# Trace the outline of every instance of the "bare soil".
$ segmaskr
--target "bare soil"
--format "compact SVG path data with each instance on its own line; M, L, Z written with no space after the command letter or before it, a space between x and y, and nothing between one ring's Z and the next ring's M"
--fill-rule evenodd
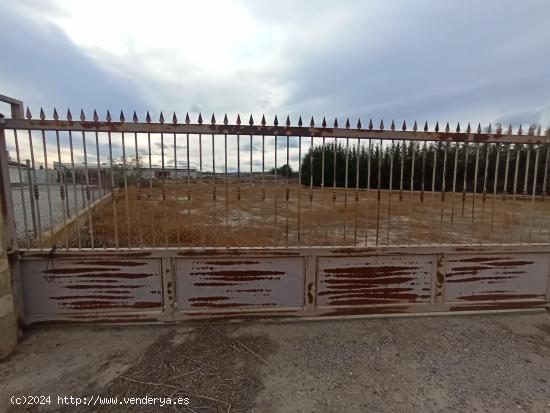
M14 412L65 411L168 411L197 412L409 412L413 411L432 412L464 411L473 412L550 412L550 314L546 312L468 316L387 318L298 322L260 322L232 324L192 323L175 326L53 327L30 330L13 355L0 363L0 411ZM53 404L47 408L11 406L10 396L23 394L115 397L125 395L137 397L179 395L190 398L189 406L114 408L70 407Z

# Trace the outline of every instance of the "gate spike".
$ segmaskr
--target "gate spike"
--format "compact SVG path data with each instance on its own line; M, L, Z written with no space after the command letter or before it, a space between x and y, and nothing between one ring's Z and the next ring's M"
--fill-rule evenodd
M146 116L146 121L147 123L151 123L151 115L150 117L149 111L147 111Z
M428 127L427 121L426 120L424 127L424 132L428 132L429 128Z
M520 123L519 128L517 134L520 135L524 134L523 133L522 129L522 125Z
M345 125L346 129L349 129L350 127L349 117L348 119L347 117Z
M298 126L301 127L302 127L303 124L301 116L300 115L298 122Z
M447 133L449 133L450 129L448 121L446 124L445 131Z
M460 133L460 123L459 122L457 123L456 132L459 133Z
M274 122L274 126L278 126L278 124L279 124L277 115L275 115Z
M369 130L373 130L373 125L372 118L369 119L368 128Z
M334 124L334 128L338 128L338 122L336 117L335 116Z
M490 134L491 134L492 130L492 127L491 123L490 123L487 129L487 133Z
M512 135L512 126L510 123L508 129L507 133L508 135Z
M395 126L394 121L393 119L390 127L391 131L395 131Z
M164 122L164 118L163 113L161 110L159 118L159 121L162 125Z
M31 118L32 120L32 117L29 107L27 107L26 114L26 118L30 120Z
M527 134L530 135L534 134L533 133L533 128L531 124L528 129L528 130Z
M109 111L108 109L106 116L106 118L107 122L111 122L112 119Z
M286 124L287 128L288 126L289 128L291 123L289 117L287 114Z
M326 128L327 125L325 117L323 117L322 123L322 127L325 128Z
M360 118L359 117L357 124L357 129L361 129L362 127L362 126Z
M53 119L57 121L59 118L58 114L56 109L54 107L53 118Z
M466 132L469 134L471 133L471 128L470 121L467 126Z
M228 125L228 119L227 114L224 115L224 119L223 121L224 125Z
M190 117L188 112L186 112L185 122L186 124L190 124Z
M199 112L198 120L198 124L201 125L202 125L203 121L201 112L200 114Z
M237 125L241 125L240 113L239 115L238 113L237 119L236 121Z
M314 121L314 119L312 115L310 123L310 127L314 127L315 126Z
M379 130L384 130L384 125L383 120L381 120L379 128L381 129Z
M405 131L406 131L407 128L405 120L404 119L402 126L402 130Z
M97 111L94 109L92 118L94 122L98 122L99 118L97 114Z
M70 109L68 109L67 112L67 119L68 121L72 121L72 115Z
M85 114L82 108L80 114L80 119L81 121L85 121L86 117L85 119Z
M120 122L125 122L125 118L122 110L121 109L120 116Z
M172 120L173 124L177 124L177 117L175 112L174 111Z
M481 134L481 128L480 123L478 123L477 134Z
M417 122L415 119L413 126L413 132L416 132L417 130Z
M216 121L214 113L213 112L211 119L211 124L214 125L215 125Z
M497 135L501 135L502 133L502 127L500 123L496 125L498 126L497 127L496 131Z
M266 125L265 115L263 114L262 113L261 125L264 126Z
M253 126L254 123L252 114L251 113L249 120L249 125L252 126Z
M439 132L439 126L438 122L436 122L435 131L435 132Z
M133 116L133 122L136 123L138 122L138 117L135 110L134 109Z
M39 115L41 120L45 120L45 114L42 108L40 110L40 115Z

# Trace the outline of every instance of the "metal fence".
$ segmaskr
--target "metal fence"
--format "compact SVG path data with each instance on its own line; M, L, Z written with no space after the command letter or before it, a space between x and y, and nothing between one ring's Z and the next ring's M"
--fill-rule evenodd
M82 111L78 121L68 112L64 120L55 111L51 120L42 111L36 120L27 109L26 119L5 119L3 125L15 183L12 197L17 215L17 230L21 247L134 248L208 246L368 246L466 244L529 244L550 242L550 216L546 200L549 157L549 132L532 125L527 130L497 127L449 127L408 125L385 127L382 120L375 128L372 119L364 129L359 120L353 129L348 119L341 128L336 119L330 127L324 118L319 126L312 119L306 127L300 117L294 126L288 117L283 125L275 118L270 126L264 117L256 125L252 117L243 125L239 115L232 125L226 115L220 124L214 116L205 124L200 113L195 124L187 114L181 123L175 113L168 123L161 114L157 123L148 114L142 123L135 113L131 122L126 122L123 112L115 122L108 111L104 121L95 112L89 121ZM20 161L30 159L27 167Z

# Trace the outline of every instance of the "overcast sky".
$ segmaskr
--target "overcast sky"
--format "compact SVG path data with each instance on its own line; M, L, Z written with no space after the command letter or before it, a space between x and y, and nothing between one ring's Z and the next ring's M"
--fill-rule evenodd
M41 106L51 115L54 106L78 113L81 107L88 112L94 108L103 115L108 107L112 112L137 110L141 118L147 109L157 116L161 109L166 113L176 111L181 119L187 110L194 115L200 110L209 118L211 113L245 114L291 116L342 117L428 121L530 123L550 125L550 0L492 0L292 1L136 1L0 0L0 36L2 40L2 63L0 67L0 93L22 99L36 114Z

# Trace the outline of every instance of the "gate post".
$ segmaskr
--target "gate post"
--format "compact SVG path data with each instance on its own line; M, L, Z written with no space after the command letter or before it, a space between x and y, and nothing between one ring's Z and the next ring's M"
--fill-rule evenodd
M8 253L15 251L17 247L16 245L15 226L11 194L9 173L8 156L6 145L4 129L4 119L0 117L0 206L1 210L0 225L0 336L0 360L8 355L14 348L17 342L18 333L17 314L15 304L15 281L13 276L15 269L13 263L8 257Z

